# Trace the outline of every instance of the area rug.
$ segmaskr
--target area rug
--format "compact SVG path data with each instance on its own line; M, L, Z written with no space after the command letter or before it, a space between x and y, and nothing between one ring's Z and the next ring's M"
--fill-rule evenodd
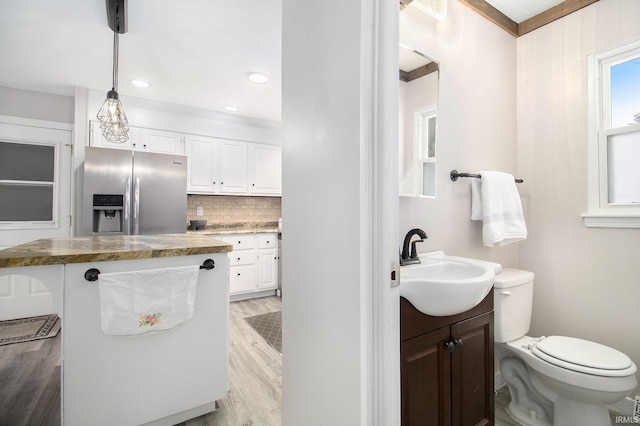
M262 337L273 347L280 353L282 353L282 321L281 310L264 314L248 317L244 320Z
M10 320L0 321L0 345L5 345L53 337L57 335L61 327L61 320L57 314Z

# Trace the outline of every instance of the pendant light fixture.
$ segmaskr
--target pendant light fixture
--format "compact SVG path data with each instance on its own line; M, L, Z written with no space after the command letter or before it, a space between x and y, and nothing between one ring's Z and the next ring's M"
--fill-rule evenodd
M119 32L124 33L126 30L126 0L106 0L109 25L114 34L113 51L113 74L112 89L107 93L107 97L97 115L104 138L108 141L114 143L125 143L129 138L129 131L128 122L117 91L118 87L118 64L119 42Z

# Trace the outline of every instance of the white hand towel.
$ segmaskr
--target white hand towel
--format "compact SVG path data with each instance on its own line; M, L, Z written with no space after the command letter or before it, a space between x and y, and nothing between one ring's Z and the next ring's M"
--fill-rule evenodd
M507 173L492 171L481 171L481 180L472 183L472 205L471 220L483 220L483 245L490 247L497 245L504 245L523 240L528 236L520 198L513 175Z
M199 265L191 266L155 269L117 273L102 273L98 276L101 308L102 329L105 334L112 335L136 335L155 331L171 329L189 320L193 316Z

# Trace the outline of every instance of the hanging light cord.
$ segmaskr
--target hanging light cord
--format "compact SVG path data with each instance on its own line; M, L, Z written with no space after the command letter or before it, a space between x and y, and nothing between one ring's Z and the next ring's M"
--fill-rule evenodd
M113 61L113 89L116 93L118 90L118 60L119 44L119 40L118 33L114 30L114 34Z

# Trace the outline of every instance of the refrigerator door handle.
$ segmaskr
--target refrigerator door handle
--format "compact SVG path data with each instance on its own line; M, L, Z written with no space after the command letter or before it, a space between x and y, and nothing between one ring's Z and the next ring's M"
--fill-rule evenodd
M130 216L131 218L131 179L129 176L126 180L126 183L124 199L124 219L123 217L124 225L124 234L127 235L131 234L131 227L130 225L131 221Z
M139 235L139 226L140 192L140 178L135 178L134 198L133 213L133 235Z

